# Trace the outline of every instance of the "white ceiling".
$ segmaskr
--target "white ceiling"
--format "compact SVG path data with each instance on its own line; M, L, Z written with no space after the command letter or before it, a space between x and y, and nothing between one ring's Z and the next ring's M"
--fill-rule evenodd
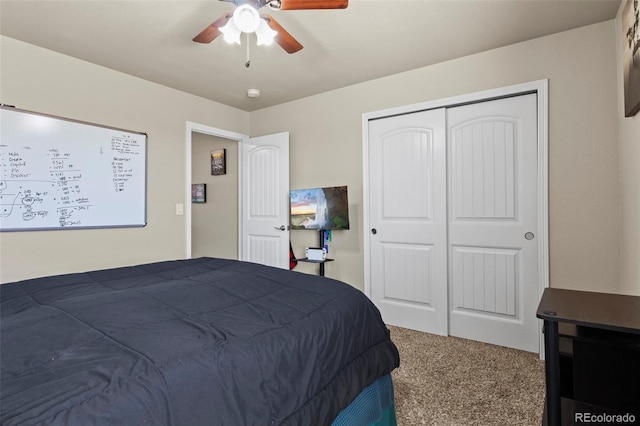
M225 12L233 10L234 4L215 0L194 1L184 0L55 1L0 0L0 34L248 111L255 110L380 77L615 18L621 0L352 0L346 10L281 11L260 10L271 15L305 47L300 52L289 55L277 45L256 47L254 34L250 42L251 67L245 69L246 39L241 46L227 44L220 36L210 44L193 43L191 39ZM251 99L246 93L249 88L261 89L261 98Z

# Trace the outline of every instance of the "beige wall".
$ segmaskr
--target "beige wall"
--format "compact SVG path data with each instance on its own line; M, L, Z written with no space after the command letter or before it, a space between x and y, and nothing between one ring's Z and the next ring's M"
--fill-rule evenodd
M621 13L626 2L623 0L616 21L615 31L618 71L617 69L618 85L618 104L617 113L619 129L621 204L620 212L621 216L621 293L640 295L640 113L630 118L624 118L624 101L622 59L623 34L627 30L622 28L622 18Z
M290 132L291 188L349 185L351 230L334 233L333 254L337 261L327 264L327 276L340 279L362 289L364 263L362 217L362 113L547 78L549 82L549 151L550 263L551 286L613 292L620 291L620 267L627 264L625 289L637 289L637 265L639 237L630 236L622 243L632 254L620 256L621 221L626 233L639 218L636 165L625 163L627 155L618 151L618 127L621 133L621 147L626 152L637 148L632 144L638 123L627 130L616 114L618 104L615 21L610 21L332 91L248 114L241 111L3 37L1 48L1 101L27 109L135 130L149 132L149 152L148 227L137 229L84 230L0 234L1 265L0 281L4 282L27 277L185 257L185 216L175 216L175 203L185 201L185 121L190 121L254 136L284 131ZM305 246L315 245L317 236L312 232L292 232L294 248L299 256ZM622 215L616 213L620 206L619 164L623 156L622 194L627 205ZM313 265L301 265L296 269L314 271Z
M338 278L362 289L364 263L362 217L362 144L361 119L363 113L542 79L549 78L549 148L550 280L553 287L616 292L620 289L619 235L620 231L618 169L616 65L614 20L526 42L352 86L255 112L251 116L251 134L256 136L286 130L290 132L291 188L345 184L349 186L352 230L335 234L333 262L327 265L327 276ZM314 241L314 236L292 233L294 248L298 252Z
M185 257L185 216L176 216L176 203L185 203L185 142L186 122L190 121L243 134L249 134L249 114L239 110L101 67L8 38L2 37L0 41L0 102L24 109L148 133L148 153L147 226L143 228L19 232L15 233L0 233L0 283L31 277L134 264L149 261L180 258Z
M192 137L192 183L206 183L206 204L192 203L192 253L192 257L214 257L232 259L238 259L238 142L214 136L193 132ZM226 149L226 175L211 175L210 152L215 149Z

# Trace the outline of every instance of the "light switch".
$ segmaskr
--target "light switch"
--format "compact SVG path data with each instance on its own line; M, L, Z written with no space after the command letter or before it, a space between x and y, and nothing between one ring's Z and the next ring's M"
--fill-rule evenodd
M177 203L176 206L176 215L183 215L184 213L184 204L182 203Z

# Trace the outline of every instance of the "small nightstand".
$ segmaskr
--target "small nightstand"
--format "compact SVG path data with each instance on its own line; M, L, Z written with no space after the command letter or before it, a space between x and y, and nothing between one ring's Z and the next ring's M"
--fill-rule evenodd
M634 420L629 424L637 424L640 420L640 297L624 295L547 288L543 293L536 316L544 321L545 362L546 366L546 400L544 424L551 426L582 424L585 416L612 415L632 416Z

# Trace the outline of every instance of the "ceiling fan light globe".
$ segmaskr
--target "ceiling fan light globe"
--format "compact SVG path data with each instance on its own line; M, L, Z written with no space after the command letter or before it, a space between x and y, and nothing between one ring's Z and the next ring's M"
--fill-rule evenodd
M247 33L251 33L255 31L258 27L261 21L260 16L256 9L251 6L247 4L242 4L236 8L233 14L233 20L236 27L240 29L240 31Z
M240 40L241 30L234 24L233 20L229 20L226 25L220 28L220 32L222 32L224 36L224 40L228 43L232 43L241 44Z
M263 45L271 45L277 35L277 32L270 28L268 24L262 19L260 19L260 23L257 29L256 28L257 44L258 46Z

